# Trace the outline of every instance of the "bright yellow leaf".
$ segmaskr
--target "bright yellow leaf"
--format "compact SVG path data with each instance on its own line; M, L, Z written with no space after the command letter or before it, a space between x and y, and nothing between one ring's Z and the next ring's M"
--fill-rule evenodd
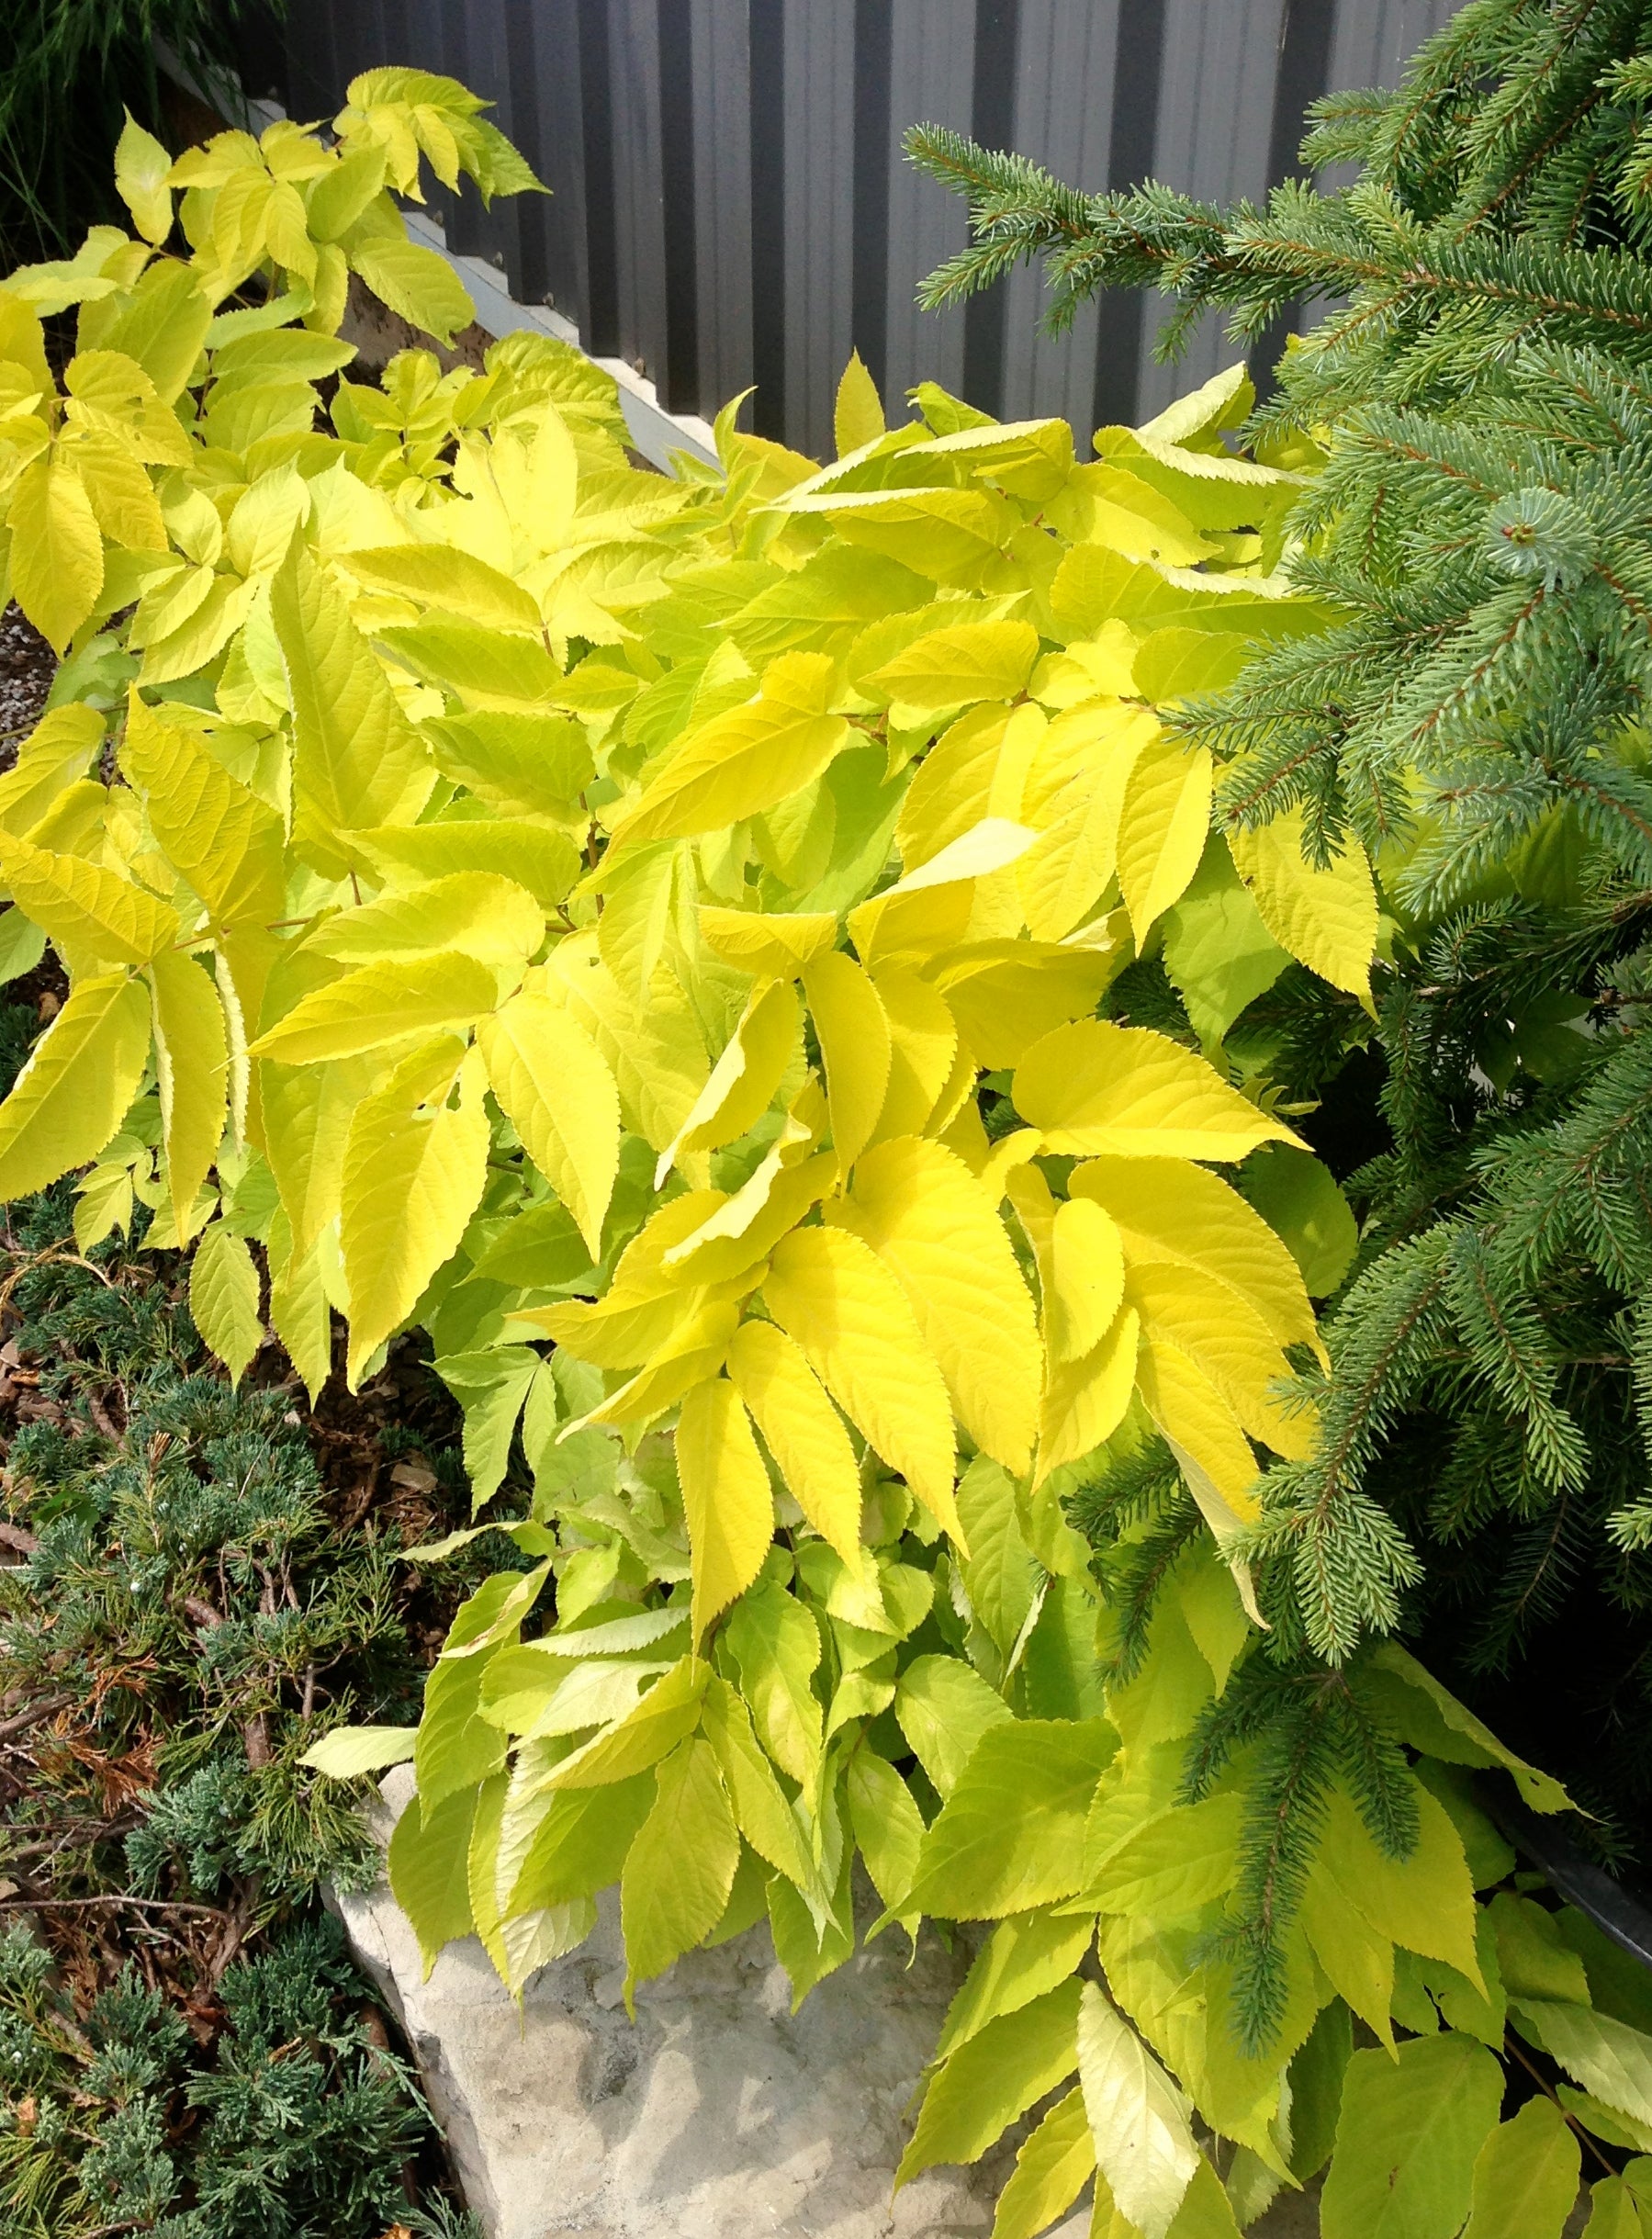
M837 919L829 913L756 913L702 905L698 912L702 938L715 955L741 971L764 978L790 978L834 948Z
M1006 1232L990 1201L961 1159L938 1143L908 1137L878 1144L859 1161L852 1194L827 1206L827 1219L860 1237L898 1278L924 1343L942 1371L957 1415L978 1447L1014 1474L1028 1470L1037 1425L1041 1355L1031 1300Z
M1289 1366L1260 1314L1235 1290L1207 1274L1186 1266L1160 1264L1133 1266L1127 1279L1126 1295L1140 1312L1149 1338L1167 1340L1186 1355L1214 1385L1248 1435L1290 1458L1302 1458L1312 1447L1314 1433L1311 1416L1289 1410L1271 1394L1270 1386L1289 1377Z
M686 1286L682 1292L639 1300L623 1292L591 1301L577 1300L523 1309L513 1319L543 1333L576 1357L603 1369L635 1369L671 1337L702 1294Z
M1125 1261L1118 1227L1096 1200L1077 1197L1060 1204L1054 1211L1049 1248L1045 1306L1045 1335L1051 1360L1065 1363L1089 1354L1106 1336L1124 1299Z
M699 1022L675 973L659 968L640 1004L627 997L602 962L592 934L567 938L553 951L546 967L545 993L568 1004L602 1053L617 1082L625 1124L657 1152L667 1149L696 1101L709 1073Z
M438 951L459 950L492 964L523 966L545 938L545 911L527 891L513 881L488 872L460 871L410 891L388 894L363 906L340 912L319 928L308 945L318 953L352 964L409 962Z
M1129 957L1128 942L1114 948L1008 939L972 941L933 965L927 976L944 996L976 1062L991 1070L1015 1066L1033 1043L1058 1026L1093 1012L1102 993Z
M955 1539L961 1537L953 1496L955 1445L947 1390L939 1368L923 1343L913 1311L894 1277L860 1239L840 1229L813 1228L793 1231L775 1250L763 1292L776 1321L794 1339L815 1373L860 1433Z
M1028 927L1036 939L1061 939L1085 919L1105 893L1116 871L1118 829L1125 792L1137 756L1158 733L1158 723L1149 711L1098 698L1058 714L1031 759L1018 814L1040 837L1017 864L1017 883Z
M351 834L351 846L389 886L403 889L456 874L494 875L525 889L545 910L553 909L568 894L579 874L579 858L568 834L550 825L519 816L457 819L401 827L377 827Z
M677 1328L658 1345L637 1373L558 1436L565 1437L590 1423L647 1423L685 1397L693 1389L718 1374L724 1364L738 1319L738 1307L724 1300L702 1305L679 1321Z
M925 634L865 681L869 690L922 714L982 701L1007 702L1024 691L1037 656L1039 639L1033 625L1022 621L965 623Z
M555 405L545 402L529 453L525 513L542 550L554 551L568 534L578 496L579 457L567 423Z
M1055 1469L1089 1455L1119 1426L1129 1407L1137 1375L1141 1321L1133 1309L1126 1307L1118 1315L1111 1330L1094 1349L1079 1357L1050 1366L1040 1403L1038 1459L1035 1484L1040 1484Z
M1211 1381L1176 1344L1143 1333L1136 1378L1145 1406L1175 1455L1183 1474L1219 1542L1240 1524L1253 1521L1260 1509L1254 1488L1258 1473L1255 1458L1234 1413Z
M696 1643L713 1618L743 1592L757 1578L772 1538L774 1517L769 1478L747 1412L734 1385L720 1378L699 1385L683 1400L676 1437L676 1452L692 1565L692 1631Z
M825 1065L832 1140L841 1171L847 1174L871 1138L888 1093L892 1061L892 1026L873 981L855 960L839 951L815 958L804 971L804 989Z
M789 653L770 666L758 697L704 724L678 747L639 800L612 828L613 849L649 839L707 833L775 806L817 778L852 737L844 717L825 712L833 666L823 655Z
M102 745L105 734L102 717L95 708L73 703L48 711L19 747L14 766L0 778L0 832L28 838L66 789L83 778L93 751Z
M371 1060L354 1059L310 1066L287 1065L264 1060L259 1065L263 1150L275 1177L297 1254L306 1255L339 1211L344 1154L354 1110L373 1084Z
M1014 1102L1021 1116L1044 1133L1046 1148L1053 1153L1238 1161L1264 1141L1298 1142L1291 1131L1230 1087L1205 1060L1151 1029L1122 1027L1094 1018L1057 1029L1029 1049L1014 1076Z
M1026 703L1013 710L984 703L971 709L945 732L918 766L907 789L897 825L896 838L904 866L909 872L932 859L973 826L989 817L1019 819L1025 775L1047 727L1041 711Z
M427 799L436 776L427 748L401 710L378 661L351 619L340 590L297 542L290 557L272 581L270 609L290 690L294 721L292 845L300 857L328 876L342 876L349 865L339 835L385 825L411 824Z
M163 554L169 549L166 528L150 476L124 440L84 422L66 432L60 446L60 463L71 466L85 492L98 527L109 544L133 550Z
M232 776L198 737L180 724L163 721L132 691L119 754L122 771L142 793L153 836L172 864L207 906L216 926L268 923L282 916L285 891L284 835L281 815Z
M1168 1164L1157 1159L1109 1156L1087 1161L1073 1171L1068 1184L1070 1197L1088 1197L1106 1209L1118 1230L1128 1264L1137 1266L1163 1261L1203 1270L1235 1289L1262 1318L1278 1344L1318 1343L1315 1317L1297 1264L1285 1243L1228 1182L1200 1167Z
M741 1326L729 1351L727 1372L773 1455L789 1489L808 1521L852 1568L859 1569L862 1559L860 1543L860 1483L854 1454L842 1421L797 1345L773 1323L750 1320Z
M790 981L772 981L755 987L738 1026L716 1063L702 1092L657 1163L655 1187L661 1187L672 1165L685 1153L717 1148L745 1133L767 1109L793 1058L799 1029L799 1004Z
M538 608L530 595L516 583L471 552L452 546L413 543L349 552L343 562L351 576L368 588L397 593L494 629L537 637L541 624Z
M1117 843L1118 873L1140 951L1157 918L1181 896L1197 868L1209 829L1213 764L1208 749L1186 750L1173 737L1163 734L1145 742L1136 755L1124 790Z
M947 1002L931 984L899 966L878 971L873 983L888 1025L891 1055L888 1089L873 1133L875 1142L918 1133L927 1124L951 1074L958 1043L957 1029Z

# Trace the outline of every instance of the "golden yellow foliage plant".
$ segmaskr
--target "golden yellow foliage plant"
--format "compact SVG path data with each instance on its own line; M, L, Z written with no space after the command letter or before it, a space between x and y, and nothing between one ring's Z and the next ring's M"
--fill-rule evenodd
M129 131L119 177L140 238L101 229L75 259L0 283L0 480L11 591L65 656L51 707L0 783L0 967L15 977L52 944L71 992L0 1113L0 1197L76 1171L83 1250L148 1211L147 1246L193 1249L190 1302L204 1339L239 1376L272 1327L312 1395L331 1373L336 1313L353 1386L416 1323L459 1401L478 1511L523 1453L534 1513L510 1527L534 1568L494 1576L466 1603L431 1681L391 1874L427 1953L474 1928L511 1986L588 1933L597 1892L617 1882L632 1985L765 1914L799 1997L853 1949L856 1858L894 1919L1004 1918L952 2020L905 2171L974 2155L1062 2077L1083 2074L1024 2155L999 2236L1039 2230L1100 2166L1130 2227L1157 2235L1215 2183L1187 2108L1278 2182L1290 2177L1287 2061L1410 1928L1411 1884L1350 1819L1344 1862L1393 1896L1358 1946L1300 1966L1280 2043L1242 2059L1193 1930L1233 1878L1237 1802L1174 1803L1179 1742L1246 1644L1248 1581L1227 1543L1253 1513L1261 1457L1300 1455L1314 1428L1275 1393L1316 1324L1298 1258L1226 1176L1265 1144L1321 1180L1263 1081L1237 1079L1223 1036L1292 959L1365 996L1378 913L1363 856L1309 869L1290 829L1213 837L1211 762L1162 728L1157 711L1323 617L1280 569L1294 473L1231 455L1249 391L1236 372L1080 464L1063 422L997 424L930 386L893 428L858 361L843 377L837 461L824 467L718 420L719 469L635 467L612 384L574 351L521 333L450 374L420 350L319 401L354 354L335 338L349 274L444 338L469 314L450 273L407 242L390 192L416 189L419 156L504 192L534 182L449 81L381 70L354 82L331 142L292 125L223 136L174 163ZM1096 1650L1109 1620L1062 1502L1100 1448L1158 1430L1211 1529L1174 1567L1144 1680L1105 1692ZM1478 1981L1461 1842L1435 1805L1431 1956ZM1101 1014L1118 973L1161 951L1203 1047ZM389 1762L400 1745L345 1730L316 1754L341 1773ZM39 316L79 305L75 352L54 380ZM1075 1973L1097 1930L1113 2004ZM523 1629L555 1582L551 1629Z

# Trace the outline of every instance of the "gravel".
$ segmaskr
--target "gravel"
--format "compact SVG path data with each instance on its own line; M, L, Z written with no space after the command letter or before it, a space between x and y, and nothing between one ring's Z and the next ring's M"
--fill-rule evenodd
M39 722L58 663L49 646L13 602L0 617L0 770L12 766L19 740Z

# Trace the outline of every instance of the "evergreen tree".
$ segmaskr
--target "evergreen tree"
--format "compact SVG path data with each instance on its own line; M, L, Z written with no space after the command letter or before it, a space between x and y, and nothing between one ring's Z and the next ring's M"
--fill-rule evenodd
M1237 687L1186 707L1179 724L1224 759L1223 812L1242 827L1298 808L1314 860L1354 829L1377 861L1393 932L1375 1022L1287 977L1243 1015L1227 1047L1265 1046L1273 1076L1321 1108L1304 1125L1340 1170L1364 1220L1361 1251L1329 1328L1332 1373L1312 1376L1325 1430L1312 1459L1270 1469L1253 1548L1269 1633L1264 1659L1193 1756L1195 1791L1240 1737L1264 1734L1275 1778L1255 1786L1247 1920L1264 1951L1312 1828L1315 1782L1360 1754L1359 1676L1375 1637L1399 1630L1510 1739L1567 1777L1605 1850L1645 1851L1652 1833L1652 747L1646 702L1652 667L1652 10L1634 0L1475 0L1419 52L1398 91L1339 95L1319 105L1303 164L1357 162L1354 184L1332 193L1298 182L1224 211L1155 186L1091 197L930 126L910 136L916 162L970 197L972 243L926 284L929 304L955 301L1031 256L1047 263L1054 327L1101 287L1153 286L1177 299L1168 350L1213 306L1247 346L1304 299L1320 315L1285 352L1276 394L1246 431L1280 464L1311 462L1284 563L1330 610L1327 631L1262 652ZM1104 1558L1127 1608L1152 1575L1154 1542L1186 1521L1163 1492L1153 1525ZM1105 1546L1141 1489L1127 1485L1122 1511L1105 1487L1086 1497L1083 1519ZM1381 1765L1360 1776L1378 1809ZM1135 439L1101 430L1103 456Z

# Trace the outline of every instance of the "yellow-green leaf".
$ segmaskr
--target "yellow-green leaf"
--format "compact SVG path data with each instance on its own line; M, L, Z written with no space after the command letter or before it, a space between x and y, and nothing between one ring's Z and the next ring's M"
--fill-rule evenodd
M432 1277L455 1250L485 1184L489 1131L479 1079L468 1065L461 1070L462 1045L445 1039L415 1052L399 1065L385 1086L361 1101L353 1119L343 1162L341 1238L350 1311L349 1374L353 1390L377 1346L405 1321ZM455 1108L447 1104L456 1071L460 1071L460 1099Z
M857 351L852 349L837 390L834 416L836 455L840 458L873 441L886 431L883 408L875 382Z
M0 836L0 872L19 907L43 928L55 944L100 961L143 964L177 939L180 928L176 911L118 872L78 856L56 853L25 839Z
M621 1128L619 1099L613 1077L592 1041L569 1012L545 996L523 991L514 996L498 1013L480 1020L477 1035L492 1089L533 1160L567 1204L594 1260L601 1255L601 1229L618 1170Z
M951 1794L927 1831L908 1902L915 1907L952 1918L997 1918L1073 1895L1081 1885L1084 1825L1101 1774L1117 1748L1117 1736L1104 1719L1078 1721L1011 1720L989 1726L976 1743Z
M179 1234L185 1232L187 1218L217 1153L227 1117L227 1041L221 1001L211 973L187 954L163 953L151 965L156 1064L168 1188Z
M272 1326L305 1385L313 1408L332 1370L332 1321L319 1251L313 1247L301 1256L292 1250L290 1228L286 1212L278 1209L272 1221L268 1247L270 1273L269 1315Z
M711 1676L711 1666L693 1655L686 1655L652 1686L632 1711L568 1756L552 1765L541 1783L547 1789L575 1791L612 1785L653 1766L700 1724L702 1700Z
M1351 836L1325 869L1309 865L1302 854L1303 812L1299 808L1254 831L1229 830L1228 840L1234 861L1269 932L1284 948L1326 980L1370 1003L1370 971L1378 926L1377 901L1369 862L1359 841Z
M1071 2205L1096 2168L1096 2155L1081 2087L1075 2087L1051 2107L1018 2150L1014 2170L998 2199L990 2239L1038 2239Z
M715 1676L708 1683L702 1705L702 1729L714 1752L741 1834L768 1863L801 1887L810 1883L812 1873L796 1818L758 1741L748 1709L734 1687Z
M712 1932L726 1906L739 1858L739 1835L710 1743L693 1737L681 1742L657 1767L656 1801L628 1851L621 1884L621 1917L625 1947L627 1998L635 1984L659 1975Z
M997 2017L951 2053L928 2085L916 2129L896 2172L896 2188L936 2164L970 2162L978 2158L1026 2109L1073 2073L1078 2065L1077 2024L1082 1985L1075 1980L1061 1984L1017 2010Z
M29 463L13 486L9 513L12 592L24 613L60 655L94 608L104 580L103 541L87 491L73 467L52 456Z
M1399 2046L1397 2058L1378 2047L1355 2051L1344 2072L1335 2153L1320 2198L1322 2239L1369 2239L1372 2233L1453 2234L1469 2212L1476 2161L1498 2118L1504 2083L1501 2066L1488 2049L1455 2031L1409 2040Z
M263 1342L264 1331L259 1311L260 1284L258 1272L246 1242L221 1219L209 1222L197 1242L190 1269L189 1300L191 1317L205 1344L230 1369L232 1380L237 1382Z
M476 317L475 304L454 268L435 252L399 235L379 235L356 242L347 250L349 264L375 295L398 315L432 335L444 346L449 345L455 331L470 324Z
M113 973L79 982L28 1060L0 1109L0 1200L10 1200L39 1191L60 1176L96 1157L109 1142L137 1092L150 1048L150 997L141 981Z
M458 950L410 961L365 965L311 991L251 1046L251 1053L289 1064L312 1064L358 1054L452 1027L467 1026L496 1005L500 990L493 972L477 958Z
M339 835L382 825L410 824L428 797L435 775L427 748L403 714L376 658L352 622L342 594L298 542L270 587L270 609L289 685L294 716L293 847L327 876L342 876L349 866Z
M1371 1836L1353 1802L1340 1787L1329 1798L1320 1842L1320 1863L1326 1875L1384 1936L1423 1957L1442 1960L1483 1990L1475 1936L1476 1907L1462 1841L1444 1806L1421 1784L1414 1790L1419 1814L1419 1839L1408 1858L1390 1859Z
M1562 2110L1551 2100L1534 2096L1489 2134L1475 2162L1472 2183L1472 2208L1463 2239L1503 2239L1518 2231L1523 2239L1558 2239L1577 2198L1580 2164L1579 2144Z

